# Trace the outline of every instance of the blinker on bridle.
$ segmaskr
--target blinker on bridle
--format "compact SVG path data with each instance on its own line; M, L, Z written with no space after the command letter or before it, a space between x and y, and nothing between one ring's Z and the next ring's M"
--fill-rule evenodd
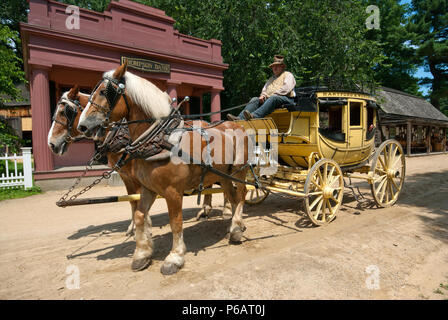
M110 116L113 111L120 96L122 95L125 101L126 106L129 114L130 110L125 92L125 88L124 77L119 80L104 76L96 86L92 92L89 98L89 103L100 109L104 111L105 118L101 126L106 129L109 125L109 120ZM109 105L109 108L98 104L92 101L92 96L98 89L101 84L106 81L108 80L105 91L104 95Z
M73 127L73 124L75 120L78 113L78 108L82 113L83 109L79 101L80 100L74 100L67 98L62 97L59 101L57 105L58 106L62 104L63 106L64 104L64 111L63 113L67 121L64 123L56 118L57 110L53 117L52 121L53 121L65 127L66 125L68 134L65 139L68 143L72 140L76 140L75 138L71 136L71 131ZM74 107L70 104L70 103L74 105Z

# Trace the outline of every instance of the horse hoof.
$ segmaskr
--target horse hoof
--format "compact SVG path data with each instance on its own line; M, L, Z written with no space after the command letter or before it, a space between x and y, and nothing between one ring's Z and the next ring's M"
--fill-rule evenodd
M207 215L204 213L201 214L196 217L197 222L198 221L204 221L208 219L208 215Z
M166 263L162 265L161 269L161 273L164 275L171 275L177 273L180 269L180 267L173 263Z
M243 234L243 230L240 229L242 228L236 227L230 232L229 242L232 243L238 244L241 243L241 239Z
M131 269L135 272L137 271L141 271L148 267L149 266L151 262L151 258L149 257L145 258L132 261Z
M225 208L224 210L223 208L222 215L232 215L232 210L227 208Z
M131 231L127 231L125 235L130 237L131 236L135 235L134 234L134 232L132 229Z

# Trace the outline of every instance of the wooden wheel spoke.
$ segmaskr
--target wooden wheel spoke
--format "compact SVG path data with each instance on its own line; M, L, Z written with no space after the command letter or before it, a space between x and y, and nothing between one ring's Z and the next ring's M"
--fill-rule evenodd
M334 185L336 182L340 181L340 176L335 176L334 180L328 185L333 188ZM334 188L335 189L341 189L341 187L336 187L338 188Z
M376 183L382 180L383 179L387 178L387 174L386 176L385 174L380 176L374 180L374 183Z
M400 189L396 183L394 179L394 178L391 179L392 185L393 186L395 187L398 192Z
M322 222L325 222L326 220L325 214L326 208L326 202L327 204L326 198L323 202L322 211Z
M309 208L311 212L312 210L316 205L318 203L322 200L323 196L322 195L318 197L317 197L310 206Z
M329 173L327 177L327 185L331 185L331 184L334 180L334 179L338 177L333 176L334 172L336 168L335 166L331 166L333 167L331 168Z
M324 201L323 202L323 198L321 201L319 201L318 207L316 209L316 214L314 215L314 219L318 220L317 219L320 212Z
M312 184L318 188L320 190L322 190L322 187L313 179L310 180Z
M396 145L392 146L394 147L394 150L392 156L391 154L391 159L395 159L396 154L398 150L398 146L394 146Z
M383 202L383 200L385 193L387 185L387 176L381 184L381 188L379 185L378 191L381 192L380 201L381 202Z
M379 155L378 159L380 162L380 163L384 170L387 170L387 168L382 158L381 159L381 155Z
M386 202L387 204L390 200L389 195L390 197L390 187L389 178L386 184Z
M336 206L337 205L340 203L338 199L333 196L329 197L335 202L336 202Z
M390 148L390 146L386 145L384 149L384 160L386 167L387 169L389 165Z
M327 183L328 173L328 163L325 163L324 168L324 178L323 183L325 184Z
M389 185L390 196L391 196L390 200L394 200L395 196L395 192L394 194L392 183L392 179L390 179L391 181L388 185Z
M395 158L393 163L391 167L393 169L395 169L398 163L401 162L401 155L399 155L399 156ZM401 169L400 167L399 169Z
M378 194L381 190L382 187L387 179L387 176L386 175L382 176L379 180L382 180L378 185L376 192L376 195L378 195Z
M317 173L319 177L321 182L324 183L324 180L320 171L320 168L317 168Z
M330 199L326 199L327 205L329 209L330 215L333 215L334 214L334 210L332 206L331 207Z

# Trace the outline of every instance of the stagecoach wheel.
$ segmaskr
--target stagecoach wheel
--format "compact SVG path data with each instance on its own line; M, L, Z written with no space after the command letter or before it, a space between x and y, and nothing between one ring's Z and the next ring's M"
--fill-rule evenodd
M304 188L305 194L305 206L307 214L312 223L319 226L327 224L334 219L342 203L344 184L343 175L339 165L335 161L328 159L322 159L315 163L308 173Z
M256 189L251 189L247 191L245 202L245 203L249 205L253 205L258 204L264 201L268 196L270 192L268 191L270 190L258 189L254 188Z
M378 148L372 161L371 172L373 180L371 184L371 188L372 194L377 205L381 207L389 207L395 204L402 189L405 177L405 157L401 145L395 140L386 140Z

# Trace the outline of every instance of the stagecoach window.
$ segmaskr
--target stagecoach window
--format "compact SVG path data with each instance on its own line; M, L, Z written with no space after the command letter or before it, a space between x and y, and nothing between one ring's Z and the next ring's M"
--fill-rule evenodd
M342 106L321 106L319 112L319 128L330 131L341 132L342 128Z
M362 104L358 102L351 102L350 105L350 126L360 126L361 124L361 110Z
M375 109L371 107L368 107L367 110L367 128L370 128L371 125L374 125L375 127L374 120L374 115Z

